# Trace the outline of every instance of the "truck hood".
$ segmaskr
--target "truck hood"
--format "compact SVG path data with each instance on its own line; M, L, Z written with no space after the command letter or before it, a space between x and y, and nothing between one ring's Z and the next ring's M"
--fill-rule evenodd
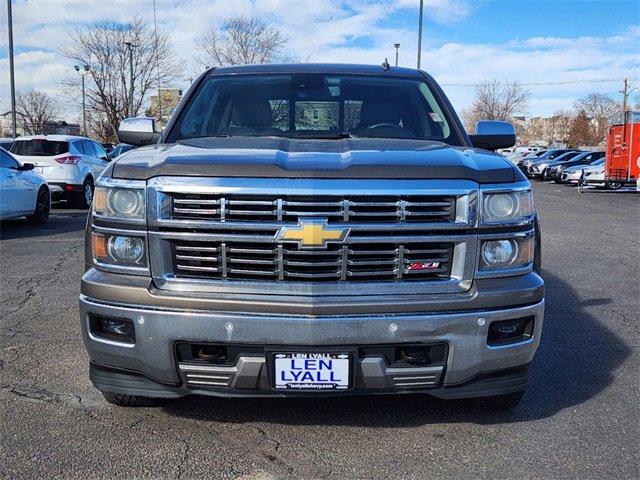
M294 178L395 178L418 179L467 179L482 183L498 183L513 182L516 175L512 164L497 154L467 147L453 147L440 142L397 139L370 139L362 138L333 140L315 139L290 139L275 137L225 137L186 140L176 144L160 144L129 151L113 163L111 174L114 178L146 180L158 176L184 176Z

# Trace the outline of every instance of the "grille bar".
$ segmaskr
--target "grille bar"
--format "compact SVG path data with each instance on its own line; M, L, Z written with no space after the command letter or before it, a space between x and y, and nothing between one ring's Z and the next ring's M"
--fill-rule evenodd
M209 220L225 222L239 221L244 222L297 222L302 218L324 218L333 223L343 223L351 221L361 223L416 222L453 222L455 218L456 196L452 195L365 196L350 197L326 196L284 196L275 198L261 195L222 195L203 193L170 193L169 197L171 201L170 218L174 220Z

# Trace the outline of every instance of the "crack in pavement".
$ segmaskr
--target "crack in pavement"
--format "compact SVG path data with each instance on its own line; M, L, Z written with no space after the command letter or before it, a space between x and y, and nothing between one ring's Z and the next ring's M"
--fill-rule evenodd
M58 405L69 406L75 409L86 411L101 405L100 403L88 401L80 395L64 394L53 392L37 385L24 382L16 382L14 383L0 385L0 393L12 395L29 400L41 402L54 405Z
M184 448L182 454L182 458L180 462L177 467L178 472L177 479L182 479L184 472L184 467L187 462L191 448L189 444L186 439L181 439L181 443L183 444Z
M30 300L37 296L40 288L45 281L49 281L58 274L68 260L73 259L73 253L84 244L84 239L75 241L69 246L56 255L56 260L49 271L42 273L37 273L19 280L15 285L17 295L9 298L1 303L3 306L13 304L17 301L17 305L11 310L7 312L3 312L3 318L7 319L18 312L28 304ZM23 316L13 323L2 325L3 335L12 338L23 332L18 328L27 318Z

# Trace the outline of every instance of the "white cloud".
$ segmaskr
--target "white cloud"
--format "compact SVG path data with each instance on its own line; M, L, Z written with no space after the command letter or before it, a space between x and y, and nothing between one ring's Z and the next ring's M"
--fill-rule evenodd
M257 15L276 25L289 39L289 53L301 59L316 62L363 63L380 64L385 57L394 58L393 43L401 42L400 63L406 66L415 66L417 35L415 24L399 25L388 20L394 12L406 19L414 10L417 24L418 0L157 0L159 26L169 32L178 54L188 60L194 56L194 39L210 26L220 26L226 18L239 15ZM637 46L640 42L640 27L634 27L610 37L591 36L576 38L555 36L515 39L505 44L440 42L427 37L423 52L423 67L442 83L457 109L462 110L472 101L473 87L445 85L472 84L492 78L515 80L525 83L558 82L574 82L602 78L638 77L640 62ZM136 15L152 21L152 0L105 1L19 0L13 5L16 49L17 88L40 88L54 94L59 93L61 80L74 75L73 64L58 52L69 40L68 31L78 25L107 20L125 23ZM530 86L534 95L529 114L551 114L556 108L570 107L577 98L595 90L615 93L619 85L575 83L570 85ZM470 2L462 0L425 0L425 13L430 20L453 25L471 14ZM8 97L8 80L0 76L0 103L6 106ZM0 53L0 72L9 72L6 54ZM0 36L0 52L6 51L6 35ZM76 107L72 104L68 118L77 118ZM6 15L6 11L0 8L0 15ZM0 16L0 24L7 21Z

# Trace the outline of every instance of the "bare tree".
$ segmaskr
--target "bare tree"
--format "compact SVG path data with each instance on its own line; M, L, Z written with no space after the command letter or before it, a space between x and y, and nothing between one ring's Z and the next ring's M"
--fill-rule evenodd
M213 27L208 30L196 40L196 47L201 53L197 61L204 66L217 66L247 64L261 64L287 60L282 51L287 42L287 38L276 28L269 25L256 17L238 17L226 20L220 32Z
M26 134L31 135L46 133L46 127L50 124L55 121L60 112L57 102L51 97L45 93L32 89L16 92L16 112L18 116L18 122Z
M587 117L595 122L595 127L594 138L596 144L604 139L606 135L609 118L622 113L622 104L612 99L609 95L594 92L578 100L575 105L575 109L579 112L584 112Z
M469 130L473 130L477 121L485 119L490 120L494 120L511 121L516 114L523 113L527 106L531 95L529 91L525 89L516 81L501 82L500 80L494 79L494 80L483 82L476 86L475 99L470 109L463 114L466 126Z
M124 118L134 116L142 112L150 94L159 85L169 83L177 79L185 66L176 56L167 34L163 32L158 33L156 53L156 39L153 31L142 18L134 18L131 23L121 24L102 22L86 27L78 28L70 34L71 40L70 46L62 50L63 55L76 62L90 67L86 88L88 119L93 134L105 141L115 140L118 123ZM132 44L132 62L130 62L130 53L125 41ZM133 62L133 87L130 80L130 66ZM130 105L130 97L133 92L133 112ZM76 88L79 82L75 79L70 83ZM160 71L160 78L158 78L158 66Z

